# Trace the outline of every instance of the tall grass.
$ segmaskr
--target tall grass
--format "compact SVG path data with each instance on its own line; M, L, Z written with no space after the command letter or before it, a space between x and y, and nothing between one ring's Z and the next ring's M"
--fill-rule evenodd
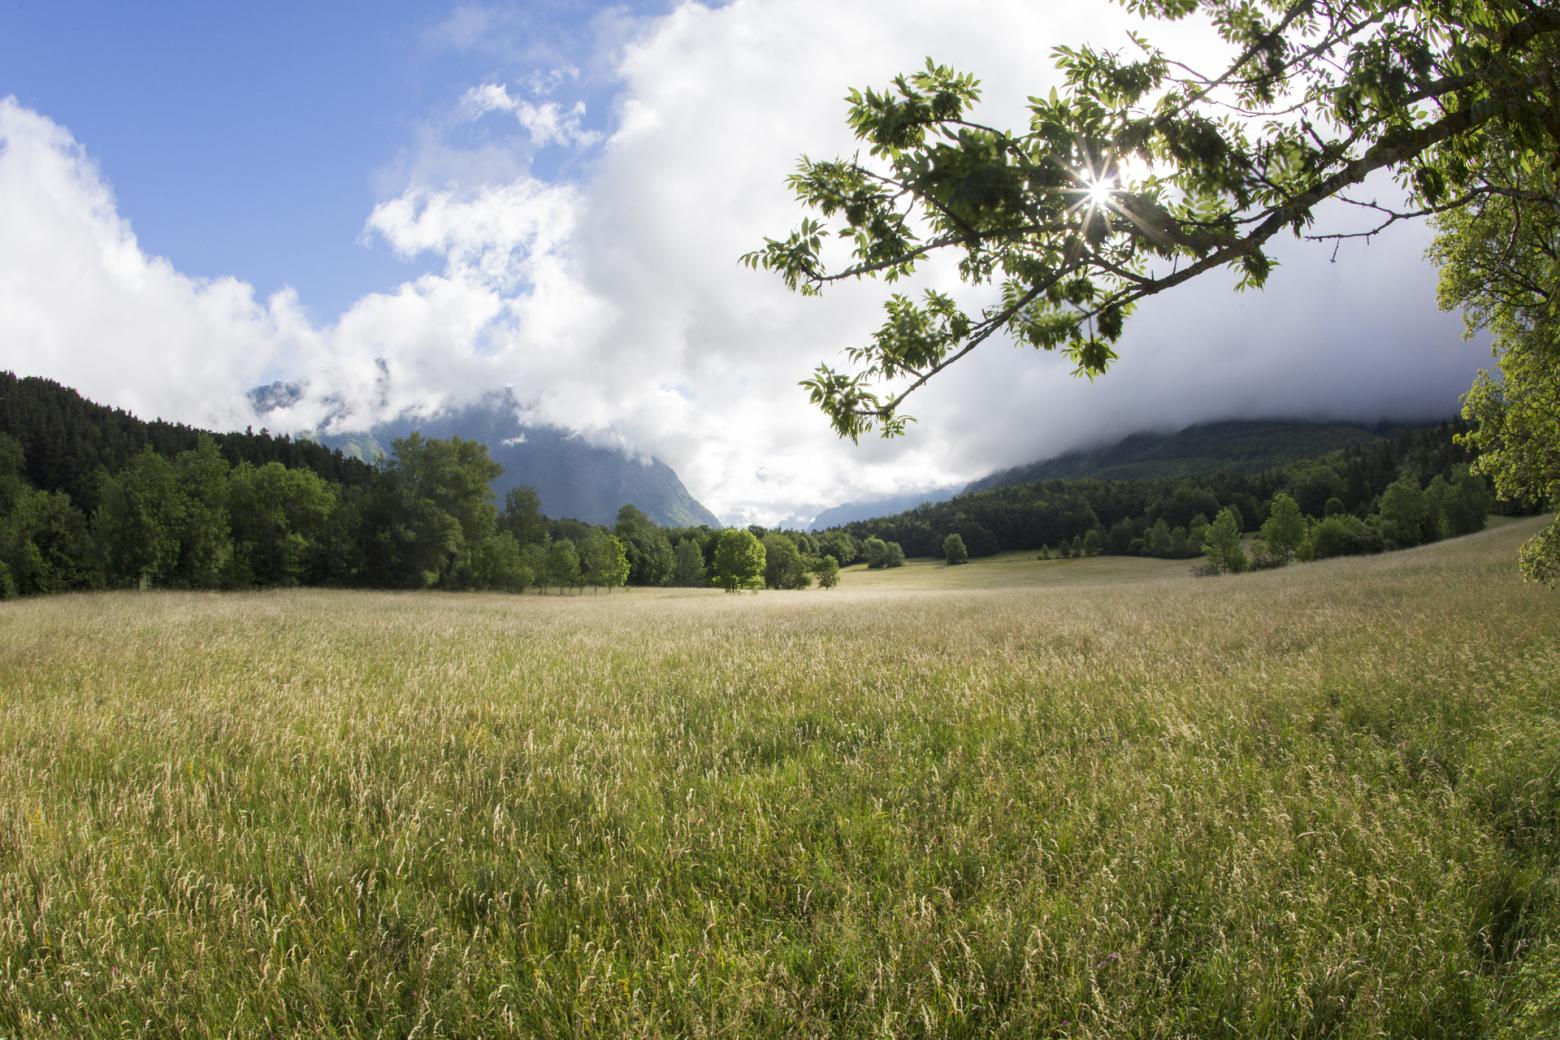
M1560 603L1514 576L1514 552L1531 523L1403 553L1212 581L1151 572L1140 582L915 592L865 588L734 597L696 592L562 598L351 593L109 594L26 601L0 607L0 1037L186 1036L613 1036L1416 1037L1543 1036L1560 1018Z

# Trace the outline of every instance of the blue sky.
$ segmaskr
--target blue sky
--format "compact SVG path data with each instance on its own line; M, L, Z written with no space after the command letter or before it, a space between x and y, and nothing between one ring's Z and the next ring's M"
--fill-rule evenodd
M121 214L131 220L144 247L194 276L240 276L262 293L292 284L317 318L332 319L361 295L438 267L437 257L404 259L359 240L365 216L383 196L420 124L445 109L475 82L510 82L568 63L588 72L595 42L592 24L605 10L625 15L663 10L663 2L603 5L557 0L516 5L469 41L457 38L463 7L401 2L76 3L8 0L0 4L0 92L70 128L111 178ZM599 124L610 109L610 94L598 83L576 80L569 85ZM541 154L537 165L545 172L557 157Z
M931 56L982 77L982 120L1020 126L1026 98L1058 83L1044 56L1057 44L1124 45L1135 19L1109 1L982 0L976 19L967 0L645 0L639 3L48 3L0 0L0 368L53 378L136 413L222 428L257 423L245 391L279 377L305 384L297 406L263 418L270 427L307 431L326 419L359 426L401 414L428 414L510 386L529 420L563 425L594 441L666 460L699 498L727 520L799 519L840 501L950 484L1129 433L1224 418L1414 419L1451 414L1487 351L1461 341L1458 317L1436 312L1425 227L1400 225L1368 244L1279 246L1280 267L1263 293L1234 295L1230 277L1216 273L1150 302L1130 322L1116 367L1095 383L1072 379L1068 360L991 341L918 395L911 436L895 442L839 442L796 384L820 362L834 363L881 322L882 284L841 285L820 299L800 299L736 259L802 216L784 181L799 155L847 154L856 147L844 120L847 88L882 85ZM1208 59L1207 30L1191 21L1149 30L1176 53ZM977 306L983 298L935 263L920 278Z

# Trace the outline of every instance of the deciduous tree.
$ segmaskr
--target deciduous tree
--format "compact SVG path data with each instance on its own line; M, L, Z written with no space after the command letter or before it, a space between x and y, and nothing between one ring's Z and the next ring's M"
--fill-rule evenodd
M722 531L717 538L713 562L713 575L717 583L729 593L744 588L760 588L763 584L766 560L764 546L751 531L740 528L729 528Z
M475 587L510 592L522 592L536 581L536 571L526 560L523 549L509 530L500 530L485 539L472 551L471 568L472 582Z
M1426 529L1430 516L1423 491L1412 477L1404 477L1390 485L1382 494L1379 509L1379 515L1382 534L1391 547L1404 548L1418 545L1426 541Z
M580 565L584 582L588 586L610 589L620 587L626 583L630 569L624 544L616 535L596 527L588 534L579 547Z
M671 544L665 532L636 507L626 503L617 513L615 533L626 545L630 567L630 583L644 586L664 586L670 582L675 568L675 558Z
M775 589L798 589L807 587L811 579L800 551L792 537L779 532L769 532L762 540L765 558L764 576L766 586Z
M546 549L545 562L545 582L558 588L561 594L565 589L577 587L581 579L579 554L573 541L566 539L559 539L550 543Z
M1485 175L1499 187L1437 217L1439 233L1431 252L1441 265L1440 303L1446 308L1462 308L1469 335L1481 329L1488 330L1501 377L1482 374L1465 400L1464 415L1476 424L1466 438L1479 451L1474 470L1491 478L1500 498L1560 506L1560 361L1560 168L1553 143L1546 161L1506 133L1490 132L1477 158ZM1557 519L1522 548L1523 572L1531 579L1560 584L1560 523ZM1549 93L1553 104L1555 65L1552 60ZM1560 112L1552 112L1550 126L1560 125Z
M801 202L819 215L744 257L746 263L778 272L789 287L810 295L843 278L908 279L932 255L953 254L966 281L1000 286L998 301L971 309L936 289L888 297L883 326L851 354L853 373L821 366L806 386L840 434L855 437L877 426L886 436L904 432L904 398L1001 330L1034 348L1063 350L1083 375L1103 373L1135 304L1219 267L1236 270L1243 286L1263 286L1273 268L1268 245L1281 232L1326 239L1356 234L1312 229L1314 209L1384 170L1397 177L1413 200L1395 211L1358 198L1376 229L1406 217L1451 212L1514 193L1553 206L1530 176L1560 151L1556 65L1560 8L1531 0L1373 0L1131 0L1135 10L1169 19L1200 11L1228 44L1230 59L1224 68L1200 73L1139 36L1133 53L1059 46L1054 52L1064 87L1030 101L1029 127L1016 131L983 124L970 113L981 92L976 78L932 62L881 90L850 91L848 122L867 150L864 158L801 162L789 181ZM823 245L832 234L849 244L850 260L831 267ZM1509 231L1514 223L1496 214L1491 222Z
M119 472L103 480L99 495L100 504L93 518L94 536L104 552L109 582L114 585L147 586L163 583L173 572L179 556L179 543L174 531L180 494L172 462L146 447Z
M1247 569L1249 561L1241 545L1239 524L1232 509L1226 508L1219 512L1213 524L1208 527L1206 540L1201 549L1209 570L1216 574L1225 573L1241 573Z
M705 563L703 553L698 541L691 537L685 537L677 543L674 554L675 558L672 584L681 587L703 587L705 583Z
M1259 529L1259 534L1269 554L1280 563L1287 564L1294 558L1307 534L1307 524L1295 499L1280 491L1274 495L1269 508L1269 516Z
M828 589L838 585L840 566L836 559L830 555L822 555L812 569L821 588Z
M311 470L290 469L274 461L256 467L244 462L233 470L228 481L228 502L234 546L234 566L240 582L273 585L296 585L305 578L310 555L315 553L337 499L334 489Z
M511 534L519 545L539 545L547 539L549 528L547 518L543 515L538 494L535 489L528 486L512 488L506 495L504 505L499 517L499 526Z

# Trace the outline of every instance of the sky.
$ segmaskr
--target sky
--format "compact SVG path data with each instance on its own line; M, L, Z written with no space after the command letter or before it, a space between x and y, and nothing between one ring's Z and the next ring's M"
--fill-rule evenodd
M790 229L803 214L783 182L799 157L852 153L843 97L849 87L881 86L931 56L982 78L981 119L1021 126L1025 100L1059 82L1048 55L1057 44L1125 46L1133 18L1105 0L1053 5L1024 0L735 0L722 4L652 0L615 6L560 0L512 4L316 3L131 5L0 0L0 368L52 378L135 413L219 428L311 429L329 417L339 431L404 413L428 414L510 387L526 418L671 464L693 494L728 522L803 520L839 502L951 484L1134 432L1227 418L1420 419L1452 415L1488 348L1462 340L1460 317L1436 311L1426 227L1404 223L1365 243L1278 245L1279 267L1262 293L1234 293L1233 278L1217 272L1150 301L1130 320L1113 370L1093 382L1072 377L1066 359L992 340L911 398L908 437L839 441L797 385L821 361L836 365L880 323L884 285L853 282L807 300L737 263L739 255ZM285 412L255 417L244 392L278 378L305 386L303 400ZM1209 62L1216 56L1204 27L1181 23L1149 30L1156 43ZM947 265L932 265L919 285L957 286Z

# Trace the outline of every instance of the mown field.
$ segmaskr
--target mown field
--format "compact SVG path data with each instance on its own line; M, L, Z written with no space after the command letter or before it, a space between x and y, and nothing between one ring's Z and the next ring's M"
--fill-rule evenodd
M323 592L81 595L0 605L0 1037L182 1036L1544 1037L1560 1024L1560 597L1516 579L1515 547L1541 520L1416 550L1214 580L1156 561L1007 561L846 577L838 590L733 596L676 591L559 597Z

